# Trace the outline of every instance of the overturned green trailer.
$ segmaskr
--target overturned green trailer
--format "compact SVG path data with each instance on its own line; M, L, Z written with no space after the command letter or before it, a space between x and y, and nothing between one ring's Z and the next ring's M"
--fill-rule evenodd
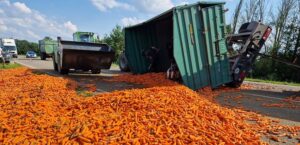
M128 64L132 73L139 74L150 72L167 72L173 64L172 61L176 63L180 73L181 79L184 84L192 89L198 89L207 86L214 88L232 81L232 77L230 71L230 66L227 51L226 38L225 34L226 30L224 3L222 2L199 2L195 4L180 6L174 8L158 16L143 23L133 26L125 28L125 54L128 61ZM149 60L145 52L150 51L153 49L152 53L157 53L154 61Z

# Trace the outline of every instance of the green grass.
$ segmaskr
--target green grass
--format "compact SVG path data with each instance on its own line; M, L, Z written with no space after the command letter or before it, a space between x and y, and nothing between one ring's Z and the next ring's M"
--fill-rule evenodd
M276 84L283 85L296 86L300 86L300 83L286 82L277 81L267 80L259 79L247 78L244 80L251 82L260 82L265 83Z
M11 69L21 67L22 65L15 63L11 63L2 65L4 64L2 63L0 63L0 69Z

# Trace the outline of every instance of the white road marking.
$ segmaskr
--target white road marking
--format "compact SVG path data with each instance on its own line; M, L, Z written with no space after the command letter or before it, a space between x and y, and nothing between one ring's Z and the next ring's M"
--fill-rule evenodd
M247 93L243 92L243 94L250 95L258 97L267 98L277 100L282 100L280 101L284 100L284 99L273 97L262 95L257 94ZM295 102L300 103L300 101L296 101L290 100L290 102Z

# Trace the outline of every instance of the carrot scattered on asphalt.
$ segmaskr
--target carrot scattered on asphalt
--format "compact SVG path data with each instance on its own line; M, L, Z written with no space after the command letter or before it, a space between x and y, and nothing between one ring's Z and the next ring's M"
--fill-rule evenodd
M117 91L110 93L96 95L93 97L82 97L77 95L75 88L78 85L72 80L44 75L37 75L25 68L17 68L19 69L6 70L0 71L0 144L87 144L191 144L195 143L202 144L263 144L260 140L260 134L269 130L276 130L285 129L297 135L300 127L284 127L277 125L271 125L272 121L265 119L257 114L236 109L230 109L222 107L205 99L206 96L200 95L184 86L165 79L163 74L151 74L139 76L128 75L120 76L117 79L134 83L138 83L149 86L148 88ZM249 124L245 122L249 118L254 119L258 124Z

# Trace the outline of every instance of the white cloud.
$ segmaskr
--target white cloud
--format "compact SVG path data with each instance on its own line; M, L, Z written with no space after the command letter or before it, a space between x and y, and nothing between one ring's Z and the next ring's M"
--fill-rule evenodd
M24 3L16 2L12 4L14 5L14 7L20 11L27 14L31 13L31 9L27 7Z
M0 23L0 32L2 32L7 31L8 27L5 25L1 25Z
M75 25L70 21L67 22L66 23L65 21L64 26L67 30L69 32L73 33L77 31L77 26Z
M3 20L0 19L0 32L3 32L7 30L8 29Z
M9 0L0 0L0 4L10 5L10 4Z
M60 36L64 39L72 39L72 33L77 30L77 26L70 21L63 21L50 18L43 14L38 11L31 9L23 3L11 3L7 0L0 0L0 10L3 10L0 13L0 37L13 37L17 39L25 39L31 41L36 41L46 36L49 36L53 38ZM12 10L17 9L19 10Z
M42 37L29 30L25 31L27 32L27 34L34 38L39 39Z
M108 9L119 8L125 9L128 10L134 10L134 7L126 3L119 2L116 0L91 0L92 4L95 6L96 6L97 9L103 12L107 11Z
M174 7L174 5L172 1L170 0L136 0L136 3L139 10L147 13L157 14L165 11L170 9L170 8Z
M182 1L179 3L175 5L179 6L182 5L186 5L190 3L187 1Z
M143 19L139 19L135 17L125 17L121 19L121 24L124 26L129 26L134 25L140 23L144 21Z
M47 21L44 16L40 15L42 14L35 13L34 15L33 13L33 18L37 21L41 23L43 23L47 22Z

